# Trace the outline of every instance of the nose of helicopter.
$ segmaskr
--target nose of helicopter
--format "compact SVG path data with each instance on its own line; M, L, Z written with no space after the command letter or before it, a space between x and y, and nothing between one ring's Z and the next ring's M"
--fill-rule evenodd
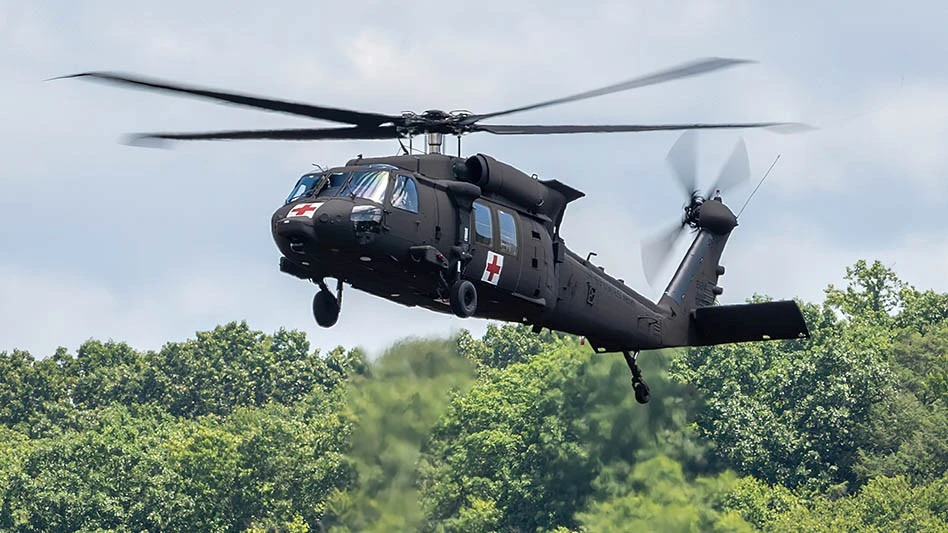
M301 202L279 208L272 216L271 225L273 237L278 247L285 256L290 257L314 253L326 248L346 248L357 244L356 234L353 222L353 202L344 198L330 198L325 200Z

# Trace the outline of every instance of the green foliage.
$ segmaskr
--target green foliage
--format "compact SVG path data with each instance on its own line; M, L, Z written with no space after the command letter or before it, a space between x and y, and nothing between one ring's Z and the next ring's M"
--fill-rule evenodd
M72 399L76 406L83 409L91 409L116 403L127 405L142 403L153 391L145 391L145 361L142 355L124 343L108 342L89 340L80 347L75 358L69 360L66 370L73 380Z
M0 530L37 531L59 530L394 531L749 531L947 531L948 514L948 295L912 288L880 263L860 261L847 271L847 288L828 287L824 303L801 305L813 338L642 354L640 362L654 394L647 407L634 402L627 367L617 354L595 355L571 337L514 325L491 325L480 340L465 332L452 339L409 339L396 344L376 361L369 361L359 349L312 352L303 332L281 330L269 336L236 321L151 352L138 352L122 342L87 340L73 357L64 348L42 361L17 350L0 357Z
M948 510L945 505L948 483L943 480L928 486L913 487L902 477L890 478L882 477L870 481L862 487L858 494L842 499L831 499L821 496L816 498L810 506L797 505L767 523L765 529L773 532L820 531L850 531L887 532L891 531L935 533L948 531Z
M348 394L349 416L357 422L353 435L350 455L358 464L359 484L348 491L336 493L328 502L329 516L326 521L332 531L372 531L417 530L422 523L423 515L418 499L416 466L423 446L432 428L447 408L452 395L466 391L474 378L473 365L457 353L457 343L450 339L409 339L396 344L371 365L367 378L352 381Z
M904 334L893 346L890 358L897 387L892 397L876 406L871 416L872 436L871 443L862 451L857 470L865 480L877 476L904 476L916 483L929 482L941 476L948 468L948 377L948 321L939 325L928 327L924 335L913 329Z
M832 283L826 290L826 304L840 311L849 319L861 321L874 325L885 325L891 321L891 314L902 307L902 291L907 287L894 272L877 260L870 265L864 260L859 260L855 265L846 269L846 279L848 286L844 289L837 289Z
M544 329L540 334L531 332L531 327L523 325L508 324L498 325L492 323L488 326L482 339L475 339L466 331L462 331L457 339L458 349L461 354L473 361L481 368L504 368L509 365L527 361L532 357L546 350L558 340L570 336Z
M644 530L669 532L712 531L753 531L752 527L735 511L723 508L721 496L731 490L739 482L733 474L727 473L712 477L699 477L693 480L688 480L680 464L665 456L660 455L636 464L623 481L627 491L621 495L597 501L585 512L579 513L578 519L588 531L605 532L618 532Z
M706 468L705 451L688 427L695 406L688 387L668 383L664 368L666 363L661 353L643 355L643 364L654 393L654 401L646 408L634 402L627 368L620 357L593 355L587 348L554 340L539 356L499 369L485 369L468 395L456 397L434 431L421 464L422 495L430 529L461 530L468 527L527 530L577 527L575 513L583 509L592 494L624 493L623 480L610 465L625 465L664 452L677 456L691 468Z
M272 338L251 329L244 323L231 323L208 332L198 332L196 339L165 345L160 352L150 357L145 380L150 393L146 398L166 405L171 413L177 416L195 417L207 414L226 414L239 406L260 406L272 401L288 405L298 401L317 385L328 391L351 375L364 371L364 356L358 351L346 352L339 348L324 359L309 353L309 344L301 332L278 331Z
M767 530L769 525L783 515L800 512L803 504L800 498L781 485L769 485L753 477L745 477L740 479L726 492L722 496L722 507L739 513L744 520L762 530Z
M827 337L816 331L811 347L802 347L800 341L730 345L688 350L677 362L675 369L680 379L694 383L705 396L705 406L697 420L700 433L715 445L715 453L727 464L770 483L780 483L791 487L806 486L822 489L838 483L856 481L852 468L860 448L868 443L868 415L887 389L885 357L874 344L859 336L861 332L850 329L842 336Z
M28 353L16 350L10 353L0 351L0 425L17 429L31 436L38 436L58 431L59 427L71 423L73 411L69 396L71 381L63 367L68 364L69 358L61 348L54 357L37 361Z
M897 327L908 330L912 330L922 333L931 326L940 324L948 320L948 294L939 294L930 289L923 292L918 291L913 287L905 287L900 294L902 301L902 309L896 318Z
M948 320L931 326L923 333L908 331L893 347L891 358L897 370L896 375L900 388L912 394L924 405L932 405L939 403L948 406Z
M331 412L310 419L281 406L237 411L225 418L176 419L157 408L128 408L118 405L82 414L79 430L44 439L11 439L0 461L4 471L0 472L0 527L31 531L110 529L140 530L197 530L242 529L262 520L289 524L300 517L310 528L316 527L323 514L323 502L331 492L353 483L354 469L343 453L348 440L346 425Z
M456 397L434 431L422 467L422 494L429 522L447 530L456 530L461 527L460 520L484 519L484 507L491 507L490 517L498 510L503 518L495 522L501 529L516 528L524 529L549 528L562 524L571 526L574 513L591 491L590 483L596 473L596 462L578 437L585 432L579 399L569 394L568 379L576 374L583 361L573 353L558 350L526 363L511 365L504 370L491 372L464 397Z

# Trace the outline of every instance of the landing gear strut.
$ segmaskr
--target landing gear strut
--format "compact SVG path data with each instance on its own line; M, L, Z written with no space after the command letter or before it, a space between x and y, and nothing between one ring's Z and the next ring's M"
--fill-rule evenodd
M637 364L638 351L632 352L624 351L623 355L632 375L632 380L636 401L641 404L645 404L649 402L650 398L650 390L648 385L644 380Z
M333 326L338 319L342 300L342 281L337 279L336 296L331 293L323 280L319 280L317 283L321 289L315 294L313 301L313 309L314 317L318 325L325 328Z

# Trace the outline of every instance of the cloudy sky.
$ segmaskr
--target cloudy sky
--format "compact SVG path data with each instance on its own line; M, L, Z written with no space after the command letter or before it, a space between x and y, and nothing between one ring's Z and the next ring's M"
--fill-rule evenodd
M142 131L320 126L304 119L73 80L43 82L46 78L89 70L118 70L230 90L384 113L437 108L488 112L606 85L696 58L714 56L754 59L756 64L592 100L504 117L506 123L639 123L787 120L816 124L818 131L790 136L761 131L701 133L701 183L710 184L740 134L745 136L755 183L779 153L780 162L743 215L725 253L724 302L739 302L755 292L820 301L825 285L840 282L846 267L861 258L882 260L917 287L948 291L948 74L943 65L948 53L948 3L940 2L641 2L545 2L541 11L531 2L272 2L136 2L0 0L0 336L0 351L21 348L43 357L61 345L73 350L87 338L124 340L148 350L237 318L267 332L283 326L305 330L316 347L364 345L371 353L406 335L443 334L461 327L480 333L486 324L405 308L350 290L338 324L328 331L315 326L309 310L314 287L277 271L279 255L269 233L269 217L310 164L337 165L356 154L395 154L398 144L389 141L301 143L252 142L182 143L167 151L121 145L123 133ZM597 252L600 265L652 297L662 290L645 284L638 250L643 239L680 214L681 197L663 161L677 133L653 133L502 138L481 134L464 138L464 154L485 152L544 178L558 178L588 193L568 209L563 234L576 253ZM753 187L750 183L724 199L737 209Z

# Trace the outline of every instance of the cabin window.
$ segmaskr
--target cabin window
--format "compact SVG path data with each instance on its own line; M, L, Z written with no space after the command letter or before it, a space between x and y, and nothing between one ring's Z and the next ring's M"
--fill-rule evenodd
M404 175L397 175L395 185L392 194L391 203L393 207L408 211L414 213L418 213L418 195L416 186L414 180Z
M389 178L390 173L386 170L366 170L354 172L346 185L339 195L342 196L350 196L362 198L381 204L388 186Z
M493 234L491 212L489 207L478 202L473 202L473 208L475 231L475 242L491 247Z
M500 237L500 244L499 251L505 254L516 255L517 251L517 233L516 220L512 214L499 209L497 212Z

